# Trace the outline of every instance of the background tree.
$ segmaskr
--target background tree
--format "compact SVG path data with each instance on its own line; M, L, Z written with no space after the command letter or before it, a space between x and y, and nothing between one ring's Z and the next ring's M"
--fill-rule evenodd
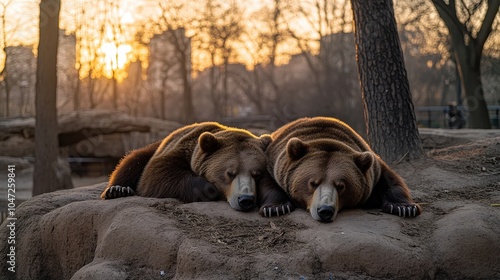
M449 40L447 31L444 25L436 15L432 3L427 0L415 0L413 1L399 1L394 3L395 14L398 25L400 42L403 50L407 75L409 81L413 99L414 106L427 106L436 105L445 106L451 102L461 103L461 96L457 96L457 84L461 84L455 73L455 65L450 59Z
M167 36L168 40L174 49L175 57L174 57L178 64L179 73L183 88L182 99L181 122L188 124L195 121L195 113L193 103L193 97L191 81L191 40L185 36L184 29L185 27L190 25L191 18L187 18L183 13L183 4L177 4L171 1L165 0L160 0L158 3L158 8L161 13L158 20L159 29L163 31L171 31L171 36ZM174 32L177 30L182 30L182 32Z
M258 40L260 48L265 51L264 55L268 60L265 67L256 68L257 75L261 71L269 84L272 91L272 97L271 102L276 106L280 107L284 105L283 99L285 98L284 94L278 81L276 75L276 69L278 65L280 53L280 49L287 40L289 36L286 27L284 15L287 11L287 3L282 0L274 0L272 5L264 7L257 15L264 16L262 20L264 27L259 29Z
M230 112L228 84L229 80L229 68L230 60L235 56L235 44L240 38L243 32L242 17L243 12L239 6L237 1L229 1L229 3L225 3L215 0L206 0L205 7L200 20L200 28L202 33L203 47L210 57L210 93L214 108L218 118L230 116ZM221 89L217 88L220 83Z
M57 78L56 71L59 29L60 0L41 0L40 5L40 37L38 49L36 92L36 113L35 136L35 161L33 179L33 196L43 193L49 192L68 187L68 181L64 180L70 174L60 167L58 160L58 129L56 100Z
M179 63L178 54L175 48L171 44L182 37L184 33L184 29L178 29L176 30L168 30L156 35L152 37L149 43L149 63L147 73L149 84L149 96L151 100L151 108L156 117L163 119L179 119L183 116L173 116L173 113L180 113L177 103L183 103L182 92L184 85L180 70L183 66Z
M481 59L485 43L492 31L492 26L498 14L500 4L500 0L468 1L459 1L451 0L447 1L441 0L432 0L434 6L448 28L451 39L452 48L458 68L466 98L466 103L469 111L468 126L472 128L491 128L489 116L481 82ZM479 28L474 27L478 17L484 13L484 18Z
M124 42L123 33L124 33L123 28L121 21L120 6L121 1L111 0L106 2L106 11L108 15L106 17L106 25L110 30L111 36L112 37L108 39L113 46L115 52L114 57L110 62L109 60L111 70L112 78L111 76L112 84L111 90L112 92L112 102L114 110L118 110L119 106L118 80L119 78L118 76L120 71L119 66L119 62L120 58L119 53L119 49Z
M304 21L303 25L311 31L305 34L300 34L300 30L289 27L289 31L296 41L296 45L300 48L311 73L315 88L314 97L304 95L300 102L305 109L322 115L332 115L342 119L351 125L361 123L362 115L353 112L361 112L361 99L359 95L359 82L356 76L355 54L353 49L352 22L352 13L349 2L336 0L318 0L300 1L293 2L295 11ZM288 20L293 23L295 17ZM318 55L311 55L318 51Z
M2 0L0 3L0 27L1 25L0 32L1 48L0 48L3 53L4 61L3 65L0 65L0 82L2 82L4 86L3 86L5 93L6 98L5 101L5 116L9 117L10 111L9 113L10 99L10 87L9 82L7 78L7 61L8 57L7 48L7 31L6 18L7 10L9 6L12 2L12 0Z
M105 43L107 15L109 14L107 2L103 1L97 2L87 0L80 4L76 12L75 19L77 19L77 24L75 24L76 48L76 67L81 80L78 85L77 94L81 95L85 90L87 98L86 102L80 97L74 100L74 107L82 109L86 107L90 109L94 109L102 102L109 83L103 83L99 79L103 76L104 67L102 63L105 59L105 54L99 48ZM96 10L89 10L90 5Z
M412 100L405 68L403 56L397 31L393 8L391 0L351 0L354 15L355 29L355 38L357 54L358 70L364 104L365 119L368 139L373 149L385 160L389 162L400 160L405 157L417 158L423 155L420 138L418 133Z

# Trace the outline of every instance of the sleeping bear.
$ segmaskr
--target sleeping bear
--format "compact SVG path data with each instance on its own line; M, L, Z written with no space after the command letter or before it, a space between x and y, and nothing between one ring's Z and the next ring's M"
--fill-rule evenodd
M271 141L270 135L265 135L259 138L246 130L227 127L215 122L205 122L183 127L173 132L163 140L151 144L143 148L133 151L124 157L111 175L108 185L102 193L100 198L107 199L135 195L163 198L177 198L184 202L227 200L232 208L241 211L250 211L258 204L260 214L264 216L275 216L289 213L294 210L294 206L290 203L287 195L276 183L267 170L267 159L264 151Z
M373 152L365 141L353 130L346 124L334 118L317 117L313 118L302 118L283 126L271 134L273 140L266 150L269 160L268 167L270 172L279 185L283 188L297 207L307 209L314 219L324 222L329 222L334 220L339 210L352 207L379 208L384 212L405 217L415 217L421 213L421 207L412 200L408 187L401 178L378 156Z

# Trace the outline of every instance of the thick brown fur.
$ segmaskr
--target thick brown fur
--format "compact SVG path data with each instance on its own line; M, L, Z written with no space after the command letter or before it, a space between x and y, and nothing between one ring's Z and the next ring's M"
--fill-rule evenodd
M323 221L332 221L340 209L354 207L381 208L383 212L404 216L415 216L421 214L421 208L411 198L409 189L401 177L397 174L378 156L374 153L366 142L353 130L346 124L334 118L317 117L315 118L302 118L283 126L271 134L273 141L268 147L267 152L269 161L268 166L270 172L278 183L289 195L296 206L309 210L314 218Z
M100 197L106 199L136 194L144 197L177 198L184 202L211 201L227 199L233 208L244 211L250 210L254 204L259 205L261 215L270 216L289 213L294 209L286 194L276 183L267 170L267 159L264 151L271 141L269 134L258 138L247 130L227 127L215 122L204 122L183 127L173 132L163 140L132 152L123 158L112 174L108 185ZM240 198L244 196L250 198L246 203L251 205L242 205Z

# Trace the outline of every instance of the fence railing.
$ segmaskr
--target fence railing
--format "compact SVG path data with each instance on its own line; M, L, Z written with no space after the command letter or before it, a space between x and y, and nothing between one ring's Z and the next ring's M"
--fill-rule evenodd
M455 111L459 114L454 121L455 123L451 121L449 112L450 110L448 106L423 106L419 107L415 107L415 111L418 124L420 127L435 128L460 128L458 127L451 127L457 122L461 122L461 127L467 127L467 118L468 114L466 108L462 106L458 106ZM488 110L491 124L492 128L500 129L500 106L488 106Z

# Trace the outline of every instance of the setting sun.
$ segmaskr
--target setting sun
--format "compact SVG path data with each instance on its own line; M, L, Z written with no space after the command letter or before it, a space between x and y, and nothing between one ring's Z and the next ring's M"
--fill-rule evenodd
M108 78L113 78L113 70L123 70L129 61L129 55L132 51L132 47L127 44L122 44L117 47L114 43L103 43L99 50L103 55L103 61L104 67L103 72L104 76ZM120 80L124 78L123 75L118 75L118 79Z

